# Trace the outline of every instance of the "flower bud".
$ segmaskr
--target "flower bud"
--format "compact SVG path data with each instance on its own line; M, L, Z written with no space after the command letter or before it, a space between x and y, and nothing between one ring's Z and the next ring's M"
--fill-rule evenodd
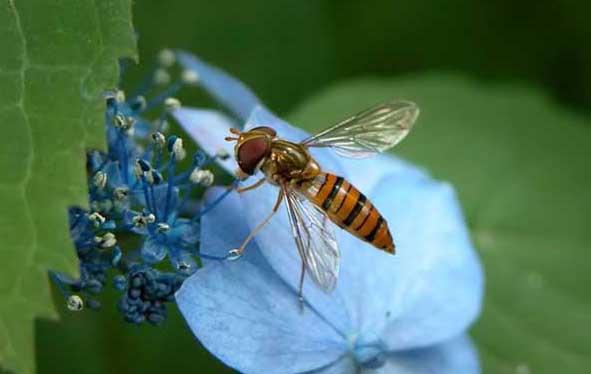
M213 184L214 180L214 176L212 172L208 170L202 170L198 168L195 168L191 173L189 179L190 177L191 182L205 186L209 186Z
M94 176L93 179L93 183L96 187L100 189L104 189L107 183L108 178L106 173L102 171L98 171Z
M170 76L168 72L164 69L160 68L155 71L154 74L153 78L154 84L163 86L169 84L170 82Z
M182 72L181 78L184 83L190 85L194 85L198 82L199 78L198 74L192 70L187 69Z
M159 52L158 57L158 63L162 66L167 68L170 67L175 64L176 60L176 57L173 51L169 49L164 49Z
M70 311L80 311L84 308L84 303L80 296L76 295L70 295L67 299L66 303L67 307Z
M181 106L181 102L177 99L173 97L168 97L170 98L165 99L164 104L167 110L169 111L173 111L180 108Z

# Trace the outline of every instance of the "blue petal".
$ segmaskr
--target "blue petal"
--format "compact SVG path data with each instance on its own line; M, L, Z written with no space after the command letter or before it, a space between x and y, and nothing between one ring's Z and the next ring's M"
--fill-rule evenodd
M182 51L177 51L177 57L178 61L184 68L196 72L199 77L199 81L212 96L236 115L240 119L245 120L256 105L260 104L259 100L253 92L245 85L237 79L229 75L220 69L210 65L193 55Z
M336 228L337 237L342 254L340 279L333 295L327 296L306 279L305 286L306 299L343 332L349 329L385 342L389 350L413 348L433 344L459 334L470 324L478 313L482 294L482 276L480 266L469 240L465 224L456 199L450 187L433 181L422 172L402 162L386 158L377 158L375 175L364 180L362 172L371 168L354 168L350 170L351 181L372 189L364 191L388 221L398 247L398 254L394 256L384 253ZM262 253L273 268L293 289L297 288L301 263L290 230L284 207L257 236L256 241ZM259 223L270 210L278 191L274 186L264 186L255 192L248 192L242 195L242 208L251 227ZM378 182L380 174L388 174ZM349 320L353 327L348 326L344 319Z
M394 257L378 251L339 230L338 237L342 252L342 277L332 296L325 295L306 281L306 297L309 307L342 334L350 331L361 335L369 344L373 338L386 345L389 351L421 347L442 341L460 333L472 321L479 310L482 292L482 276L480 266L469 241L464 222L453 193L449 187L433 182L422 172L408 165L382 157L369 161L347 161L348 168L343 168L342 163L327 150L312 150L325 169L347 177L367 194L382 211L390 226L399 245L399 255ZM197 71L207 89L243 119L250 113L246 129L264 124L277 129L279 136L294 141L301 141L306 135L270 113L242 83L190 56L184 56L182 64ZM261 252L272 267L289 285L292 293L297 286L300 264L289 230L284 208L255 239ZM270 210L278 191L270 186L263 186L256 193L249 193L241 199L246 220L251 228L262 220Z
M477 352L467 335L463 335L438 345L426 348L409 351L405 351L389 355L385 365L377 370L366 370L363 374L389 374L393 373L402 374L429 374L433 373L442 374L476 374L480 373L480 369Z
M161 261L166 257L167 251L166 247L156 239L151 237L147 237L141 249L141 253L142 257L146 262L151 263L157 263Z
M169 239L183 246L195 246L199 240L199 225L197 221L186 219L180 218L175 221L173 228L167 235Z
M353 358L348 353L336 361L327 366L304 373L302 374L359 374L359 370Z
M125 184L122 178L121 172L119 168L120 166L119 162L109 161L104 168L107 175L107 182L113 189L120 186Z
M360 329L362 333L380 332L381 338L391 350L405 349L430 345L446 340L463 332L473 321L480 311L483 289L483 279L481 266L470 241L466 225L454 192L449 185L435 182L427 178L414 178L405 173L395 173L383 179L370 194L375 206L379 208L389 224L397 246L397 256L391 256L374 250L367 245L344 248L343 252L342 291L355 303L365 305L367 311L357 318L361 319Z
M427 173L420 168L405 161L387 154L381 154L375 157L366 159L341 159L345 166L345 175L350 183L352 183L362 192L371 192L375 187L385 176L393 174L403 175L405 179L416 180L428 178Z
M266 263L254 247L246 261L228 261L213 263L199 270L186 281L175 296L182 314L197 337L206 348L228 365L244 373L298 373L330 365L344 354L346 347L342 336L321 317L310 309L301 310L297 298Z
M176 120L187 133L200 147L203 151L212 156L216 154L219 150L224 150L230 155L234 154L234 144L223 139L230 134L229 129L236 126L234 122L228 117L217 111L183 107L172 112ZM230 157L225 160L215 159L219 164L230 173L234 173L237 167L234 157Z
M316 347L315 351L323 351L326 346L339 346L326 363L307 359L307 352L293 352L286 346L275 352L275 344L269 347L267 333L273 334L277 328L270 322L266 329L261 325L260 336L246 336L245 327L232 318L241 319L244 314L253 319L269 309L266 305L277 300L282 300L273 311L275 319L293 312L297 279L300 263L286 225L262 231L271 234L272 241L265 249L250 245L243 260L234 262L219 262L207 265L205 269L218 275L211 276L203 270L197 272L186 284L195 293L212 277L218 277L215 301L227 306L227 311L219 306L211 307L220 313L199 309L198 297L193 293L178 297L180 307L195 333L205 346L229 365L245 372L271 372L271 368L286 369L280 364L305 360L314 364L296 371L324 369L326 373L351 372L353 363L349 355L344 355L343 341L349 338L348 333L362 334L371 343L371 337L386 341L389 349L400 350L395 355L404 354L404 349L426 345L431 340L440 341L448 333L437 326L455 318L461 319L452 330L465 327L471 318L461 311L451 318L447 311L438 316L427 302L434 295L428 290L415 290L412 285L425 284L456 302L466 305L457 295L465 295L479 303L481 286L469 292L457 291L466 285L453 283L450 288L441 290L437 285L442 274L436 267L444 267L443 273L467 271L450 266L449 261L469 270L476 268L476 284L480 283L480 270L470 247L456 249L460 256L442 246L434 247L422 245L415 249L416 256L405 256L408 260L397 263L402 254L395 257L375 250L341 232L340 244L343 249L343 271L338 287L331 296L325 295L307 280L305 292L307 303L304 313L310 313L323 327L301 328L301 322L286 321L293 330L286 336L275 337L281 341L295 339L302 345L307 340L311 347L320 341L323 348ZM433 209L431 219L456 221L462 237L463 225L453 195L447 186L432 182L427 176L404 163L385 159L383 166L389 166L393 174L377 184L375 195L386 187L397 186L390 194L398 196L397 204L420 216L425 208ZM240 207L238 194L233 194L202 218L202 249L223 256L229 248L237 247L248 234L246 209ZM271 294L260 291L256 300L250 293L241 298L242 305L236 308L234 295L228 294L228 290L276 289L278 282L282 286ZM289 288L279 282L258 252L266 253L269 260L284 259L276 263L290 284ZM449 259L443 258L433 270L433 253L439 249L451 255ZM224 190L215 188L208 193L207 200L214 200ZM236 347L251 346L255 349L233 354ZM401 226L399 252L404 250L404 231ZM387 208L388 201L384 202L376 195L375 203ZM210 300L213 295L204 290L202 298ZM433 326L435 338L425 337ZM431 230L426 232L432 239L439 234ZM413 323L418 323L420 335L414 331ZM316 335L299 335L309 331L317 331ZM225 315L235 310L241 311L231 317ZM412 321L414 312L421 317ZM266 195L252 192L261 199ZM414 226L421 220L412 219ZM454 248L455 239L448 242ZM449 286L450 282L443 279L443 283ZM413 261L422 265L413 267ZM395 344L399 338L404 344ZM248 286L248 281L258 286ZM402 323L405 318L412 319ZM407 296L411 301L405 302Z
M200 252L206 256L219 257L225 257L231 249L238 247L241 243L249 234L249 229L246 223L246 219L242 212L239 208L240 204L238 193L232 192L201 218L201 243ZM205 204L210 204L215 201L218 197L224 193L225 188L219 187L213 187L207 190L204 198ZM256 251L255 245L252 241L247 247L246 256L252 251ZM203 258L204 265L208 263L208 258Z
M345 355L339 360L325 367L304 373L308 374L390 374L394 373L399 374L480 374L480 368L477 350L467 335L463 335L437 345L425 348L386 354L384 364L378 368L359 368L350 355Z
M463 335L440 344L426 348L399 352L387 354L384 364L380 367L375 369L366 368L358 369L351 356L345 356L338 361L326 367L306 373L307 374L355 374L359 373L366 374L430 374L434 373L441 374L480 374L480 369L477 351L468 336Z
M174 211L179 203L179 189L176 187L172 187L169 195L169 187L167 183L163 183L154 187L153 190L154 198L157 212L156 216L161 220L163 219L168 206L168 214Z

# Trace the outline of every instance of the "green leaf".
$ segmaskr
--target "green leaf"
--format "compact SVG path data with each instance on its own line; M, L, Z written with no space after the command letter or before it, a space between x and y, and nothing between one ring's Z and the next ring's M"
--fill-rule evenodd
M118 77L118 57L135 57L135 41L131 24L131 1L101 0L70 0L54 1L30 0L3 2L0 6L0 44L3 50L0 56L0 122L3 130L0 157L0 261L2 268L0 277L0 364L9 370L21 373L32 373L35 369L33 331L35 318L55 318L57 314L51 299L47 276L48 268L72 274L77 272L75 251L70 241L67 223L67 206L87 204L87 190L85 170L85 149L104 147L104 90L116 88Z
M497 79L515 78L544 85L570 105L578 105L582 109L591 107L591 23L588 16L591 12L591 2L570 0L513 1L435 0L396 0L337 1L325 0L265 0L235 1L230 8L227 3L207 0L187 1L145 1L134 10L134 22L140 32L141 56L143 61L149 61L164 46L187 49L237 76L254 88L258 96L278 113L291 109L296 104L328 83L362 74L397 74L408 72L456 69L480 78ZM199 103L192 94L190 100L182 103Z
M277 110L285 110L292 107L294 102L317 90L318 86L334 80L336 63L329 17L321 1L266 0L234 1L232 5L206 0L187 1L147 1L134 9L134 22L139 32L140 54L142 61L151 61L163 47L187 49L238 77L250 86L267 103ZM181 102L204 105L206 96L197 94L200 90L186 90ZM141 72L133 71L126 75L126 81L141 80L151 66L145 63Z
M484 311L472 331L479 348L484 371L490 373L588 373L591 366L591 294L588 289L591 279L589 268L591 232L591 133L588 120L568 112L534 89L512 84L488 85L469 81L457 76L432 75L414 78L382 80L367 79L352 81L334 86L307 101L289 118L310 130L318 130L372 104L395 97L415 100L423 110L414 131L394 152L399 155L427 168L435 177L452 182L458 191L474 241L484 264L487 282Z

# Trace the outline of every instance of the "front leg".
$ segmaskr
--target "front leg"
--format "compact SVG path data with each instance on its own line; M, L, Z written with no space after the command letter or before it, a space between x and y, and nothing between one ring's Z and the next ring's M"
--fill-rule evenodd
M227 258L230 260L235 260L241 257L247 245L255 236L269 221L278 210L284 197L284 193L282 188L279 192L274 206L270 214L258 225L254 228L240 246L239 248L230 250Z
M235 190L239 193L241 193L258 188L260 186L266 181L266 178L264 177L262 178L253 184L249 186L238 188Z

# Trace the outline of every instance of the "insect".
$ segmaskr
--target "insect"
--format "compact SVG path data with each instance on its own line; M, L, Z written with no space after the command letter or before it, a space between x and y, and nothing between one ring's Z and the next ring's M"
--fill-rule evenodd
M379 249L394 254L395 246L386 221L375 206L354 186L342 177L323 171L308 149L314 147L328 147L334 149L339 155L354 158L368 158L396 145L409 133L419 114L417 104L405 101L391 101L365 110L298 143L278 138L275 130L271 127L261 126L242 132L236 129L229 130L234 136L225 137L227 141L236 141L234 152L239 168L237 172L239 178L245 179L261 171L264 176L253 185L237 189L240 193L255 189L266 182L279 187L276 203L268 216L254 228L239 248L231 250L229 254L232 259L240 257L248 244L278 210L281 204L285 201L292 233L302 262L298 297L303 300L302 295L304 276L307 271L314 282L326 292L333 291L338 277L340 252L330 222Z

